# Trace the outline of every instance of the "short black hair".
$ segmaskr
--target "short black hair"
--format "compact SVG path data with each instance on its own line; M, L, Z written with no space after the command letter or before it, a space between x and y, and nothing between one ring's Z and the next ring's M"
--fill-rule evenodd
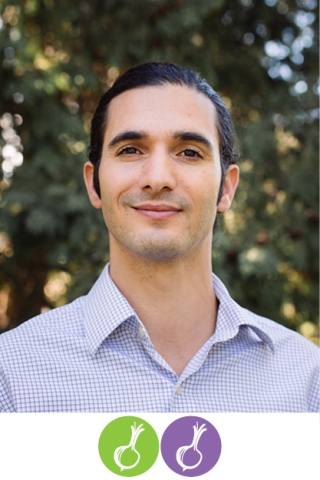
M175 64L159 62L148 62L129 69L122 74L115 82L111 88L103 95L93 116L91 127L91 137L89 151L89 159L94 166L94 186L97 193L100 197L99 172L99 168L101 159L104 136L107 127L108 115L108 108L112 99L124 92L132 89L150 86L160 86L168 84L186 86L197 91L202 93L208 97L214 105L216 112L216 126L218 131L222 176L218 200L218 204L222 194L225 174L229 165L236 163L234 152L234 133L233 124L230 115L219 94L215 92L209 84L196 73L192 71Z

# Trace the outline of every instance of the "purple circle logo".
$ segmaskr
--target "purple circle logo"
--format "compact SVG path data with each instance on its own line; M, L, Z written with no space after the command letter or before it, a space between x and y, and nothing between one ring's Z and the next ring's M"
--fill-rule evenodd
M219 433L213 425L203 418L195 416L186 416L176 420L169 425L162 436L161 445L161 452L164 460L168 467L176 473L188 477L193 477L203 475L212 469L218 461L221 453L221 441Z

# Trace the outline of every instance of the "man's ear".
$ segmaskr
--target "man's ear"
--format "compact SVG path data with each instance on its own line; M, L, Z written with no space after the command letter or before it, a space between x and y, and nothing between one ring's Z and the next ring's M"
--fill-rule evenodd
M85 163L83 173L87 191L89 198L91 203L95 208L100 209L102 206L101 200L96 191L94 187L94 181L93 183L94 173L94 165L89 161Z
M231 164L228 168L225 177L223 185L223 191L222 196L217 208L217 212L223 212L229 209L233 200L239 180L239 168L236 164Z

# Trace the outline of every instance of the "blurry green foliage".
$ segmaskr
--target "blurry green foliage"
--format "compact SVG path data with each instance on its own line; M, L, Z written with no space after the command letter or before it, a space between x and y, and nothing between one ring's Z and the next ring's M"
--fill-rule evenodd
M108 259L108 237L100 215L89 205L82 179L82 166L86 158L90 120L99 97L123 70L141 62L155 60L176 62L200 72L223 97L233 116L238 137L242 178L233 209L220 218L220 231L215 234L213 249L213 269L226 283L235 299L246 307L315 338L318 313L318 217L317 106L317 55L318 49L316 0L98 0L74 2L70 0L1 0L0 5L0 120L0 156L4 177L0 184L0 288L2 292L2 330L17 325L47 306L51 307L87 292ZM4 313L6 298L9 303Z

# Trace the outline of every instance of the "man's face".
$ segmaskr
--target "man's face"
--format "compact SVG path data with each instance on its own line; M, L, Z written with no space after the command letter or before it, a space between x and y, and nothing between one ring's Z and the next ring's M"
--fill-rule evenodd
M146 87L129 90L114 98L109 105L108 122L105 134L99 173L101 201L94 190L92 180L93 168L89 161L85 168L85 178L91 203L97 208L102 208L103 216L110 235L110 251L120 251L133 254L155 263L167 263L185 255L211 249L212 232L217 210L223 211L229 207L238 179L238 171L236 166L229 167L225 183L225 192L217 208L217 201L221 177L218 133L215 123L215 109L210 100L203 94L184 86L167 85L159 87Z

